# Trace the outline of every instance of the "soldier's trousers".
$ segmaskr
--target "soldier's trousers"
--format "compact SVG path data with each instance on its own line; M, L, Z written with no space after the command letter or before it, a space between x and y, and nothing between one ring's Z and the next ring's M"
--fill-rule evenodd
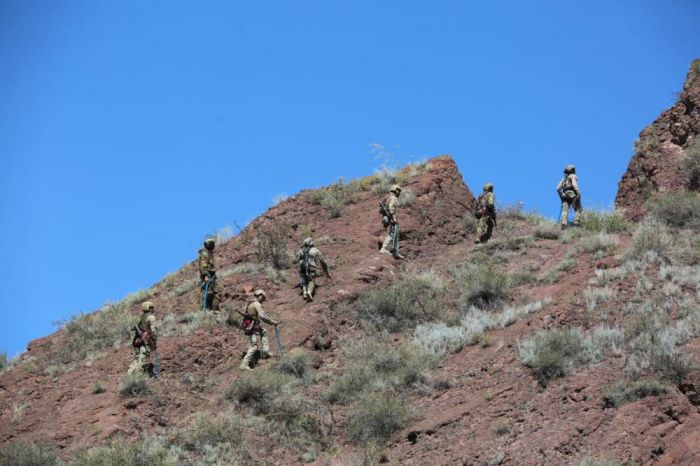
M220 299L221 289L217 279L212 286L207 287L207 295L206 303L204 307L211 310L219 310ZM205 296L204 298L205 288L205 284L202 279L200 286L200 305L204 304Z
M149 348L145 345L144 345L134 348L134 359L128 369L127 374L128 375L136 373L139 374L145 374L145 367L148 361L150 353Z
M241 368L250 368L250 363L255 352L259 350L262 358L268 358L272 356L269 346L269 340L264 329L260 328L260 333L254 333L250 335L250 340L249 347L241 363Z
M491 238L495 222L493 218L489 216L482 216L479 220L477 231L477 237L480 243L485 243Z
M394 248L394 227L398 228L398 225L389 224L386 229L387 233L382 245L382 249L390 251L393 253L398 253L399 243L397 235L396 239L396 243Z
M578 225L580 222L581 212L582 210L581 205L580 198L576 198L575 200L571 201L566 200L562 200L561 215L560 221L562 225L568 225L568 218L570 209L574 209L574 225Z
M302 280L304 284L302 287L302 294L306 296L307 294L313 297L316 285L315 283L315 279L317 275L315 270L309 270L309 276L307 277L302 276Z

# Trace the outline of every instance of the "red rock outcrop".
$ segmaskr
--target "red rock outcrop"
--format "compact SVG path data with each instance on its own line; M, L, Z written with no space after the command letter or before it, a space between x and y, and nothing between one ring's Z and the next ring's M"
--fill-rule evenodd
M615 204L617 208L624 210L631 219L638 220L644 215L646 202L657 195L687 189L689 176L682 170L682 162L686 156L684 150L692 140L700 135L700 59L693 61L678 100L673 106L665 111L649 126L642 131L635 145L635 153L630 162L627 170L619 183Z

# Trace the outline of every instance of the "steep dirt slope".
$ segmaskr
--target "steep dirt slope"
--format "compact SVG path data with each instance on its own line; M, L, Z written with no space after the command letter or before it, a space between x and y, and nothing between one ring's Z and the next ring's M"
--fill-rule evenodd
M633 219L640 219L645 211L645 203L656 194L662 194L687 188L688 176L681 168L681 162L685 157L684 149L692 139L700 136L700 60L695 60L691 66L678 100L672 107L665 111L649 126L642 131L635 146L635 153L630 162L627 170L619 183L615 206L622 209Z
M223 325L200 328L189 335L162 337L158 348L163 375L153 388L157 396L140 400L126 400L117 393L119 383L130 361L131 351L127 343L105 351L105 356L80 362L78 369L50 376L44 371L51 353L61 342L65 330L33 342L14 368L0 375L0 404L1 408L0 441L4 442L18 438L53 442L66 451L87 447L119 433L136 438L140 430L156 432L188 423L194 415L218 410L222 404L225 390L239 375L240 351L247 347L247 338L239 331ZM379 240L383 234L378 218L378 201L383 197L368 191L356 192L340 218L331 219L324 208L313 203L314 191L304 191L268 210L238 236L215 250L219 272L256 260L254 240L257 231L273 224L288 225L288 249L295 250L310 230L332 265L333 281L321 279L316 302L306 305L293 285L297 280L294 269L288 270L289 283L276 283L263 273L232 273L220 278L225 301L239 307L254 288L265 288L268 293L267 312L284 320L283 333L288 350L298 346L313 348L315 335L334 342L338 335L352 333L349 323L329 320L328 312L336 303L346 300L371 287L389 283L400 274L401 264L390 257L377 254ZM400 210L402 252L410 263L424 257L442 257L446 248L465 239L461 217L473 207L474 199L465 185L453 160L444 156L433 159L404 185L417 195L415 203ZM192 263L154 287L151 292L159 317L172 313L178 318L198 309L199 292L195 287L180 296L172 292L176 286L196 277L196 266ZM199 392L183 381L184 376L206 377L214 381L205 389ZM97 381L107 389L104 393L92 394ZM138 303L133 303L131 314L138 316ZM334 344L326 357L333 359Z

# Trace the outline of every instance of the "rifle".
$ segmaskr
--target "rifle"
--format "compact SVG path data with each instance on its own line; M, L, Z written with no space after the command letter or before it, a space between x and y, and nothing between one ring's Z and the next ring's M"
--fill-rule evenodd
M201 285L204 289L204 293L202 307L202 311L205 312L207 308L208 294L209 285L215 283L216 279L216 275L214 274L210 274L208 280L206 281Z
M153 350L154 354L154 376L157 380L158 379L160 374L160 368L157 350L155 349Z
M155 378L158 378L160 373L160 368L156 349L154 347L154 374ZM132 328L138 336L139 338L145 346L150 347L146 339L137 324L132 327Z
M393 216L388 210L384 204L385 203L381 202L379 203L380 209L392 224L396 224L396 223Z
M276 340L280 353L281 354L285 353L285 349L281 341L280 334L279 330L277 325L275 325L275 336Z

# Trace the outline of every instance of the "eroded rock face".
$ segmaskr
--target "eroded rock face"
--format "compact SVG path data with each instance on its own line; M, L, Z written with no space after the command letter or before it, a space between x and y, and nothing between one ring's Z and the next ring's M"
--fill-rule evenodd
M637 220L644 215L646 202L656 196L688 188L689 178L682 168L682 162L687 156L685 150L692 141L700 136L700 58L692 63L678 101L670 108L665 111L649 126L642 131L635 145L635 153L630 162L628 167L619 184L615 203L617 208L623 209L631 219Z

